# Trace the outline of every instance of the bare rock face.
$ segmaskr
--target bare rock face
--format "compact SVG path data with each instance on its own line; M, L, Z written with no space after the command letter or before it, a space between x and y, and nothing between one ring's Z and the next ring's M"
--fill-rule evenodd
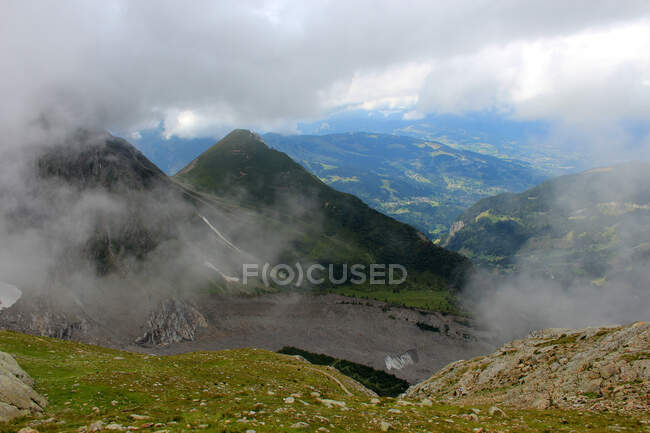
M37 296L33 297L23 297L13 306L0 312L0 327L34 335L70 340L84 338L90 326L88 318L79 313L75 314L57 311L57 307L43 297Z
M145 325L146 329L145 334L135 341L139 344L162 345L167 345L184 341L194 341L197 330L208 326L207 321L203 315L195 308L187 303L176 299L171 299L161 303L156 311L151 313Z
M42 412L43 408L47 405L46 399L39 395L31 388L33 381L29 375L23 371L13 358L8 353L0 352L0 422L5 422L17 417Z
M554 407L598 410L650 411L650 402L647 397L650 393L650 323L638 322L633 325L576 330L564 329L549 329L531 334L527 338L509 343L490 355L452 363L426 381L410 388L406 394L412 398L434 398L465 404L505 404L519 407L543 409Z

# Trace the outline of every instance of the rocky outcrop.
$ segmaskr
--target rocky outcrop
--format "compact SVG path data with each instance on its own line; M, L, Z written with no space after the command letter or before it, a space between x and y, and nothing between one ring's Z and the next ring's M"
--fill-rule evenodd
M0 311L0 327L29 334L69 340L76 340L83 339L87 334L91 326L90 318L81 311L74 312L63 312L61 308L43 296L28 296L20 298L12 307Z
M32 389L33 381L29 375L22 370L13 357L6 353L0 351L0 422L5 422L14 418L20 416L42 412L43 408L47 405L47 401Z
M187 303L176 299L171 299L161 303L157 310L151 313L145 325L146 330L143 336L137 339L136 344L166 345L186 341L194 341L198 329L207 327L207 321L203 315L195 308Z
M509 343L490 355L452 363L428 380L410 388L405 395L412 398L432 398L464 404L493 404L498 403L520 407L543 409L553 407L603 410L648 411L650 406L650 323L639 322L628 326L589 328L581 330L559 329L550 329L533 333L526 338Z
M124 140L101 131L79 130L63 144L52 146L37 160L37 168L39 176L46 179L56 178L81 189L103 189L109 191L127 192L135 190L149 190L153 187L162 184L169 184L167 176L132 145Z

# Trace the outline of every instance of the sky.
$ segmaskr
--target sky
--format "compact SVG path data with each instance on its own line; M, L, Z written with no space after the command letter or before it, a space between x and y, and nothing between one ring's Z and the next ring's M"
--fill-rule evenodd
M46 115L58 122L125 132L135 138L141 131L162 124L164 137L190 138L221 135L238 126L264 131L293 132L301 122L314 122L340 112L364 110L398 112L406 120L418 120L429 114L459 114L488 111L520 121L544 121L553 125L548 141L590 144L590 152L633 147L639 156L650 151L650 2L628 0L525 1L494 0L454 1L237 1L122 1L118 0L49 2L24 0L0 0L0 95L0 129L17 129Z

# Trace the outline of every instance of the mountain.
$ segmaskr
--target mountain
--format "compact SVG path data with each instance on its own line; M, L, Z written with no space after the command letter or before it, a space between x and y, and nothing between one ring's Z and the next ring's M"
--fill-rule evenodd
M364 131L410 137L441 143L460 150L466 150L503 159L524 161L549 176L564 174L576 167L588 167L589 163L584 157L566 146L558 145L548 139L552 129L551 125L544 121L527 121L514 118L507 113L496 111L477 111L458 114L431 113L419 116L404 110L385 111L381 110L345 110L334 114L327 118L310 123L299 123L297 129L301 134L320 135L347 133L351 131Z
M125 140L100 131L79 130L62 143L48 147L37 159L38 175L42 178L49 178L61 180L81 188L101 188L110 191L144 190L153 188L158 184L164 184L169 182L165 174L139 151Z
M30 151L33 158L25 167L20 182L1 188L0 225L0 276L21 297L0 313L0 323L8 328L64 338L83 338L106 343L121 344L156 331L177 341L192 334L201 321L190 301L191 295L200 288L225 285L224 277L241 270L241 263L247 259L229 247L226 238L215 238L210 224L220 225L224 216L220 209L203 205L188 191L176 184L128 142L101 131L79 130L59 140L54 140ZM157 309L177 320L164 321L168 329L161 329ZM170 298L180 300L169 310ZM157 343L165 342L162 337L155 339Z
M304 260L337 265L360 263L400 264L406 267L415 280L420 276L427 276L424 287L443 289L447 287L460 287L470 266L470 262L459 255L432 244L427 238L415 229L373 210L356 197L333 189L295 162L286 154L270 148L259 136L245 130L235 130L201 155L178 173L175 178L184 185L203 193L237 202L267 215L280 215L296 232L289 248L284 249L283 259L288 263Z
M595 411L648 413L650 406L647 398L650 384L650 323L638 322L632 325L581 329L550 329L536 332L523 339L508 343L492 354L467 361L460 361L450 364L430 379L410 388L405 396L415 399L429 398L436 401L443 401L466 405L505 405L523 408L548 409L552 407L558 408Z
M493 348L481 330L473 328L471 319L457 316L456 295L471 268L467 258L436 246L411 227L372 210L357 198L330 188L284 154L268 148L254 133L236 130L175 178L169 178L126 141L104 132L79 131L60 140L53 138L30 150L24 167L16 171L19 180L0 184L0 328L157 354L176 354L196 350L253 347L275 350L290 346L383 370L410 382L429 376L438 368L459 357L471 357ZM354 286L366 300L340 295L335 284L296 284L285 286L256 278L243 282L243 264L293 264L333 266L334 277L339 277L345 264L402 264L408 269L408 281L399 286L384 284ZM417 298L418 309L401 306ZM392 299L390 303L369 299Z
M457 218L444 245L469 257L477 264L508 270L524 270L569 283L577 278L591 280L595 285L603 284L609 279L643 269L650 253L650 163L631 163L589 170L581 173L554 178L520 194L503 194L481 200Z
M522 191L538 183L546 178L543 172L522 161L508 160L451 147L439 142L397 135L362 133L346 133L325 135L293 135L265 134L263 138L271 147L286 153L333 188L356 195L374 208L401 221L414 226L433 239L440 238L447 230L455 217L479 199L503 192Z

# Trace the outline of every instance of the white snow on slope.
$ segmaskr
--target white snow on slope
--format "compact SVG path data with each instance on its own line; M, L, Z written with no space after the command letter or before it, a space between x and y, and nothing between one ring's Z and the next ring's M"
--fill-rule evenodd
M22 292L16 287L12 285L0 281L0 310L5 309L10 307L18 301L22 295Z
M232 277L225 274L221 271L215 266L211 263L205 260L204 265L208 267L216 272L228 282L238 282L241 280L240 279L236 277Z
M201 218L205 223L218 237L225 245L234 250L242 254L246 254L236 246L229 241L224 235L211 224L207 218L199 214Z

